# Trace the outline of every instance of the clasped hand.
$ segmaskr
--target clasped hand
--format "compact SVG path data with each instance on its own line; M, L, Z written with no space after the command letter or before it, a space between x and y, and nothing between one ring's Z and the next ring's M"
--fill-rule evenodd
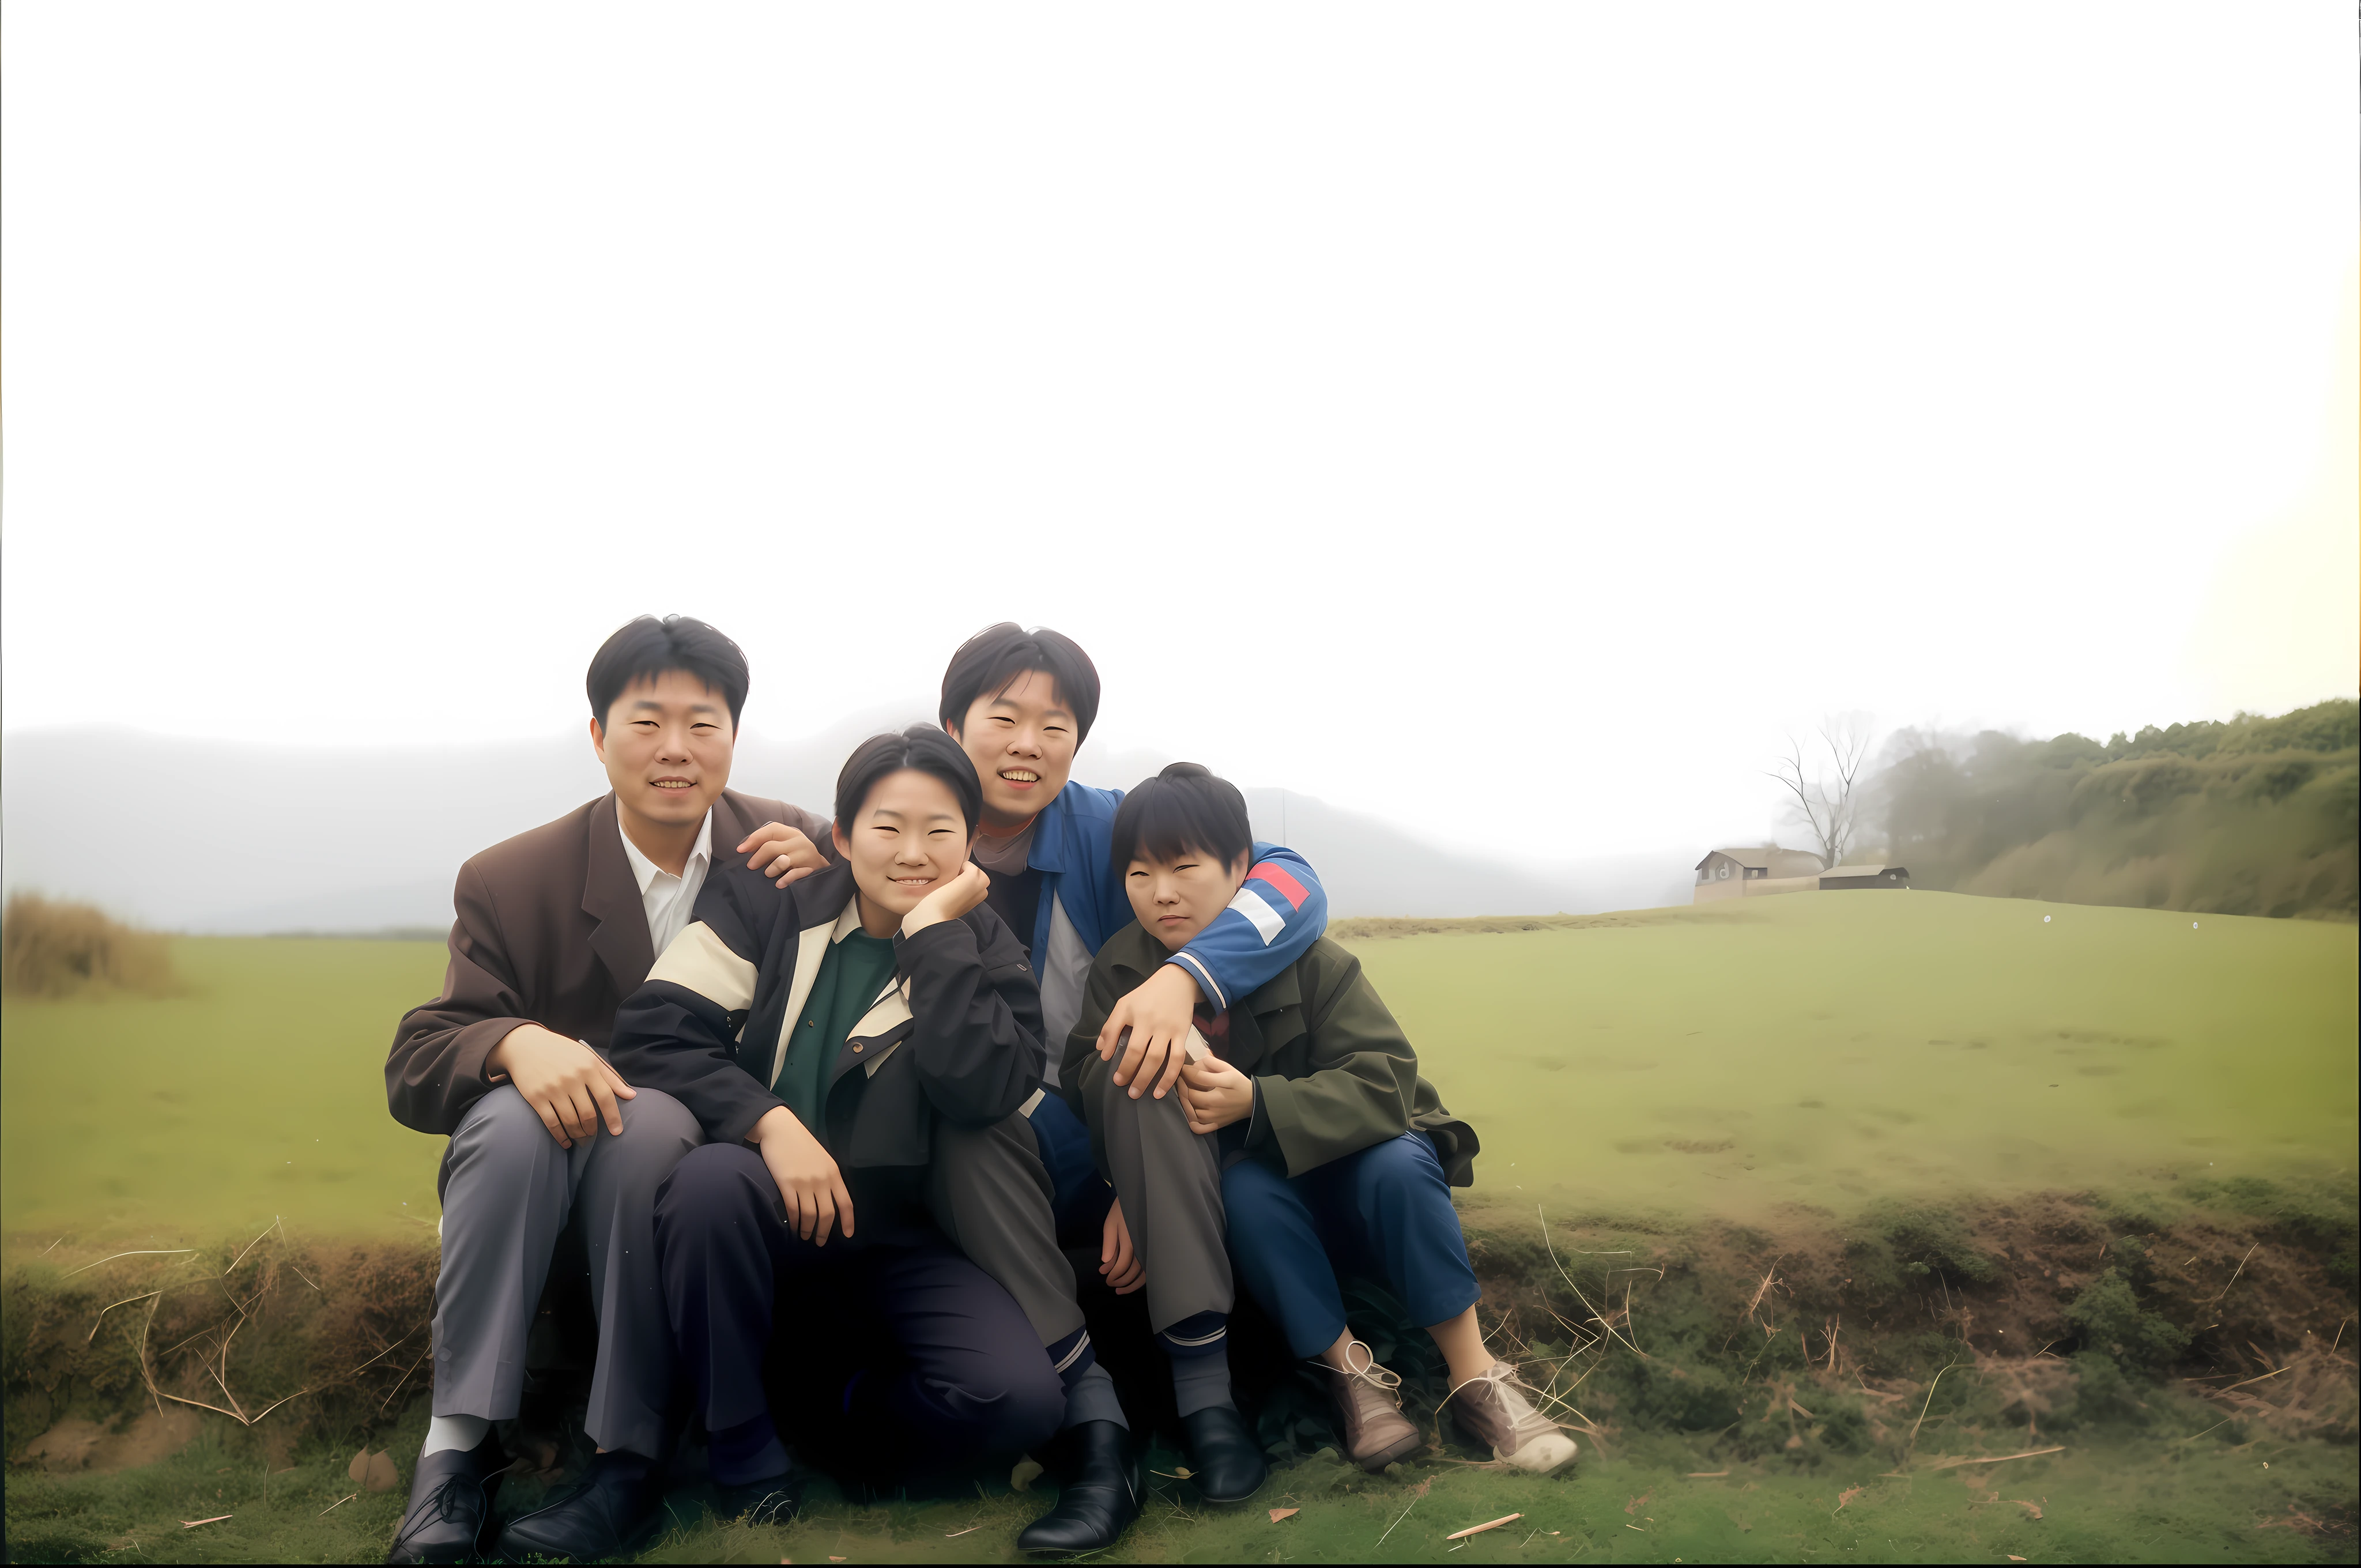
M1183 1065L1180 1072L1179 1098L1191 1131L1200 1134L1211 1134L1251 1115L1255 1099L1254 1080L1227 1062L1209 1055Z

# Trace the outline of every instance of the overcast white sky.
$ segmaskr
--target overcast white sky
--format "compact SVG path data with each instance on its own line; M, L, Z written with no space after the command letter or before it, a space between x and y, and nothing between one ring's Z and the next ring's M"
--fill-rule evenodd
M934 686L950 647L991 620L1051 623L1082 640L1107 679L1102 733L1517 854L1554 857L1760 837L1777 820L1764 766L1784 728L1829 713L2092 732L2352 694L2356 685L2356 104L2350 5L731 7L14 4L0 69L6 487L0 586L6 729L105 723L275 744L456 743L578 728L583 664L607 630L641 610L698 613L738 638L755 667L748 728L778 738Z

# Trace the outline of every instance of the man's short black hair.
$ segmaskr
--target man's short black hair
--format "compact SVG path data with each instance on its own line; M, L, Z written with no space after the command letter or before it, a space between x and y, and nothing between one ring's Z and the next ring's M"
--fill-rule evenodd
M1120 879L1136 858L1169 861L1197 854L1229 866L1252 850L1253 838L1247 807L1238 789L1201 764L1175 762L1128 793L1118 807L1112 828L1112 866Z
M982 807L981 786L973 765L959 744L939 729L917 723L900 733L880 733L858 746L841 769L835 791L835 825L849 836L872 791L883 779L898 771L914 770L941 780L956 796L972 839L975 832Z
M624 624L607 639L590 663L586 683L592 716L604 729L611 707L633 684L675 670L688 674L725 697L734 733L751 682L744 653L733 641L706 622L678 614L661 619L644 614Z
M1077 747L1087 738L1100 703L1100 680L1091 659L1071 639L1048 628L1025 629L1011 621L990 626L968 639L953 654L942 681L939 718L943 725L965 728L970 709L979 698L1002 695L1026 673L1038 671L1049 676L1056 685L1060 700L1075 718Z

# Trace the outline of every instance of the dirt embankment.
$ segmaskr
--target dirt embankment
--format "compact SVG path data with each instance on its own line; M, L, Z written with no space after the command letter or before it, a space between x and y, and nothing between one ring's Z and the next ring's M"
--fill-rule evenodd
M2180 1195L2175 1210L2055 1194L2004 1204L1875 1209L1848 1220L1801 1211L1769 1227L1674 1229L1606 1216L1473 1235L1488 1326L1561 1416L1604 1446L1671 1437L1720 1457L1806 1464L1882 1452L1908 1464L2044 1447L2079 1430L2136 1426L2197 1433L2211 1425L2349 1442L2356 1437L2355 1197L2242 1182ZM301 1245L277 1234L211 1252L18 1262L5 1282L5 1387L9 1464L111 1469L157 1459L207 1424L276 1454L314 1439L347 1446L375 1439L425 1388L434 1255L430 1247ZM1323 1396L1247 1331L1238 1336L1242 1389L1260 1398L1265 1442L1305 1453L1334 1441ZM1444 1390L1429 1344L1379 1286L1352 1286L1355 1327L1408 1379L1411 1408L1429 1417Z
M2284 1437L2356 1438L2354 1198L2243 1181L2202 1190L2176 1211L2058 1193L1978 1206L1875 1208L1848 1222L1805 1211L1773 1225L1663 1234L1605 1221L1480 1237L1488 1305L1541 1370L1562 1367L1554 1391L1605 1442L1622 1431L1668 1429L1712 1437L1731 1457L1813 1456L2015 1442L2033 1447L2079 1427L2239 1422Z

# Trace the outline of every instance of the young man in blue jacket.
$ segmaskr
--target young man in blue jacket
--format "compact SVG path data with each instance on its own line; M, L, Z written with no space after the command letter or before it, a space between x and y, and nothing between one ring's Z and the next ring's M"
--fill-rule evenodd
M1098 949L1134 918L1120 877L1110 863L1113 823L1124 794L1071 782L1072 764L1100 707L1100 679L1087 653L1060 632L999 622L972 636L953 654L943 678L938 718L973 762L982 790L982 820L971 856L991 879L990 907L1025 943L1039 981L1044 1039L1061 1043L1081 1016L1088 974ZM1257 843L1246 884L1224 911L1110 1012L1101 1036L1117 1055L1114 1076L1136 1097L1171 1098L1197 1006L1217 1011L1257 989L1303 956L1325 931L1326 897L1313 868L1290 850ZM1253 1491L1262 1460L1230 1398L1224 1332L1219 1313L1195 1311L1170 1322L1157 1321L1150 1321L1173 1368L1177 1409L1191 1431L1192 1456L1208 1497ZM1046 1093L1027 1109L1027 1121L1052 1184L1059 1240L1096 1239L1108 1283L1126 1294L1145 1283L1127 1219L1095 1166L1087 1128L1057 1093ZM1049 1280L1028 1291L1014 1260L991 1259L984 1266L1016 1295L1048 1343L1060 1317ZM1185 1124L1177 1116L1141 1119L1174 1147L1143 1151L1151 1163L1192 1170ZM961 1245L977 1256L992 1226L955 1224ZM1204 1282L1225 1300L1229 1280ZM1048 1066L1054 1089L1057 1051Z

